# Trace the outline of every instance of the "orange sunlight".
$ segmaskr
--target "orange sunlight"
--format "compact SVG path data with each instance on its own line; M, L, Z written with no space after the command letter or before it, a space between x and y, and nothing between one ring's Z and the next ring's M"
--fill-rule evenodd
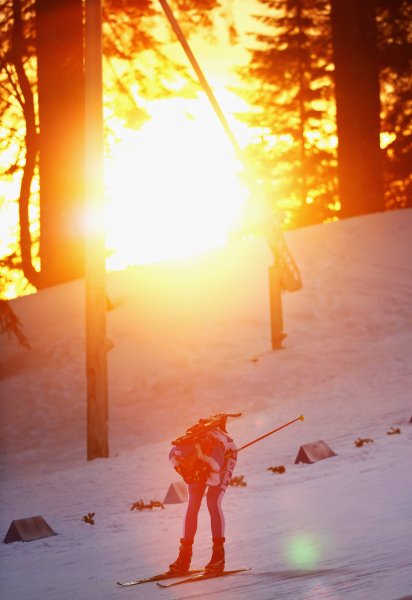
M111 123L119 142L110 148L105 164L106 218L107 247L110 253L107 265L109 269L118 269L128 265L141 264L192 257L225 245L231 231L236 227L247 192L238 179L241 166L213 111L204 97L194 100L171 99L152 102L147 107L152 117L139 131L126 129L121 122Z

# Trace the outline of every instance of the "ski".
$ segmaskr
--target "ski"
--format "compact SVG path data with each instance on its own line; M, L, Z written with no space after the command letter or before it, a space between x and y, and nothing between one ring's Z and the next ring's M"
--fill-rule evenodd
M217 578L251 570L248 568L239 569L224 571L220 573L209 573L204 571L197 575L192 576L178 581L166 584L158 583L157 582L157 586L164 588L174 587L174 586L183 584Z
M185 577L197 574L200 574L204 572L201 568L196 570L190 570L186 573L182 575L177 574L169 571L146 578L124 582L117 581L117 584L123 587L128 587L137 585L145 583L161 581L162 580L176 578L181 577Z

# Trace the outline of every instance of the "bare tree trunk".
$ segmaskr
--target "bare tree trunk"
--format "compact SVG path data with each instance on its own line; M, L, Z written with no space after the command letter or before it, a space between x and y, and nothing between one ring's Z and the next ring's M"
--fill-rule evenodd
M83 0L35 0L36 20L36 37L38 66L39 130L40 214L40 250L42 277L42 285L49 286L84 276L84 84L83 61Z
M375 0L332 0L332 23L334 52L338 142L338 169L340 196L342 207L342 216L347 217L384 210L384 202L382 168L382 157L380 149L380 113L379 74L377 53L375 13Z
M21 90L22 97L21 101L26 127L25 143L26 149L25 162L20 189L19 204L19 223L20 233L21 267L26 278L35 286L39 287L39 273L34 269L31 256L32 244L29 219L29 206L31 185L35 169L38 149L35 110L32 89L23 64L24 50L24 45L21 8L21 0L13 0L13 22L11 56Z

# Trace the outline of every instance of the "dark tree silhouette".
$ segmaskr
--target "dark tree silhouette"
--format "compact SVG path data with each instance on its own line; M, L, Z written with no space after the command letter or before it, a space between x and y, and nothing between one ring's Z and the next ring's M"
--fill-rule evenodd
M35 0L36 24L36 44L39 110L40 229L41 285L46 286L81 277L84 273L84 109L85 100L83 64L83 0Z
M243 93L254 109L254 114L245 117L248 123L260 129L261 137L248 150L256 166L256 178L281 204L280 197L295 204L297 214L305 217L293 221L298 224L323 220L327 214L325 207L341 207L340 216L345 217L410 205L412 180L410 172L412 138L411 115L411 52L410 27L412 8L407 0L324 0L259 0L264 10L258 15L261 26L259 33L255 33L256 44L251 50L251 62L243 72L248 88ZM332 154L308 140L316 130L322 136L322 115L333 119L332 107L336 106L336 121L339 144L338 150L339 204L333 184L325 190L325 185L335 181ZM282 133L292 135L293 143L289 147L280 143ZM316 116L321 97L329 105ZM382 139L387 145L383 152L380 148L380 132L390 134ZM305 197L311 198L311 204L305 203ZM335 86L331 85L332 74Z
M261 182L272 207L288 209L292 216L292 226L322 221L331 214L329 206L336 201L335 151L331 148L320 147L319 142L330 106L332 92L331 64L332 56L328 4L323 0L260 0L261 12L255 16L260 25L253 35L254 43L250 51L250 61L248 66L240 71L245 84L245 90L237 90L252 106L252 112L243 115L242 119L261 132L258 140L247 149L251 162L255 164L256 179Z
M38 284L38 273L34 268L32 262L32 249L34 241L30 228L30 219L29 215L31 191L31 186L35 170L38 151L37 127L33 80L30 80L28 73L28 61L33 52L33 47L30 41L30 25L33 15L31 3L14 0L1 3L3 18L1 32L2 51L1 55L0 76L2 91L0 107L2 120L5 124L13 123L15 129L11 131L11 135L6 137L1 149L10 151L11 143L21 144L21 148L15 162L6 167L3 176L7 179L12 177L19 169L24 168L20 182L19 201L19 241L20 257L14 252L4 264L1 271L6 271L6 264L10 267L20 266L31 282ZM23 115L25 127L20 134L18 123L20 111Z
M335 76L335 85L338 141L338 168L340 197L343 217L348 217L380 211L384 210L384 199L382 169L383 165L380 147L380 104L379 67L377 47L376 13L376 0L331 0Z
M378 0L377 20L378 34L378 45L382 91L381 96L381 130L390 134L391 138L384 150L385 205L387 209L412 207L412 175L410 166L412 162L412 41L411 34L412 12L412 4L407 0Z

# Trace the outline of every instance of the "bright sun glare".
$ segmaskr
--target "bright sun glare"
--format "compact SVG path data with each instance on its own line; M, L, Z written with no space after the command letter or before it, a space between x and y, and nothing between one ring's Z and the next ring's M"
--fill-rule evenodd
M205 99L187 100L158 100L150 104L151 119L138 131L125 129L119 121L115 132L120 141L111 150L105 164L107 246L113 253L108 260L108 268L114 269L133 264L140 264L191 257L224 245L231 230L235 227L247 194L238 177L241 166L215 115Z

